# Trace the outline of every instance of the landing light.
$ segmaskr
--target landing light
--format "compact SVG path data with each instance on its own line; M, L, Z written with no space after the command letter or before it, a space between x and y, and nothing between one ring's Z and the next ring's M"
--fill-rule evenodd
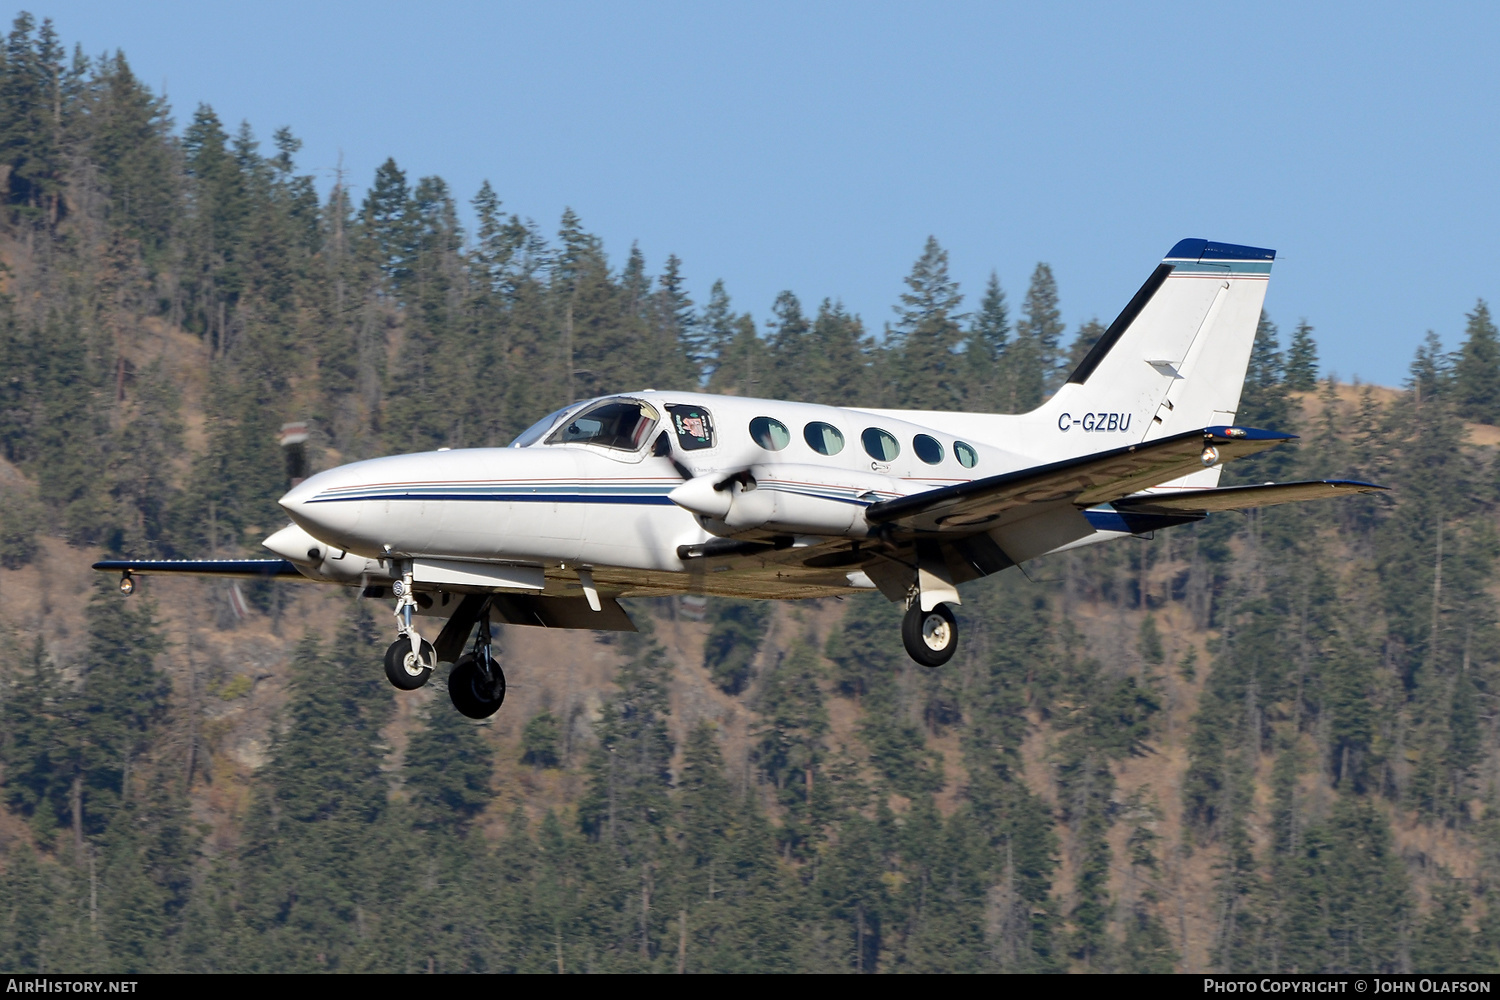
M1200 457L1202 464L1206 467L1211 467L1219 461L1220 453L1216 447L1211 445L1205 447L1202 452Z
M134 579L130 572L126 570L122 575L119 585L120 592L125 595L129 595L133 593L136 588Z

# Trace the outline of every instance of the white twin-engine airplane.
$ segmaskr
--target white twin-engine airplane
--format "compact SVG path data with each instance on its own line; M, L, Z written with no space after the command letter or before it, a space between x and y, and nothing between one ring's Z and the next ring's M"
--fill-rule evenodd
M133 575L163 572L245 577L296 576L395 598L398 637L385 655L386 676L401 690L423 686L439 662L453 664L447 686L456 709L473 719L491 716L504 701L505 678L491 651L491 623L597 630L635 630L616 598L686 594L767 599L813 598L876 590L907 607L901 637L910 656L925 667L943 665L956 650L959 585L1051 553L1198 520L1208 514L1383 489L1363 482L1318 481L1217 488L1222 463L1272 447L1294 435L1234 425L1241 391L1274 256L1270 250L1188 239L1175 245L1057 393L1035 410L1021 415L869 409L649 390L580 401L544 417L505 448L459 449L379 458L336 467L298 483L279 501L294 522L264 541L282 559L222 561L108 560L94 568L122 573L121 590L134 590ZM431 642L418 633L420 615L448 619Z

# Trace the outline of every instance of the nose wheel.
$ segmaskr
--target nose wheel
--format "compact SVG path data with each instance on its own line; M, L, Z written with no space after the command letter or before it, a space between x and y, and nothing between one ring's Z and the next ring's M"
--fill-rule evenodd
M393 642L388 648L384 657L386 675L391 684L401 690L414 690L423 686L430 680L436 660L436 655L433 645L425 640L420 640L418 648L413 650L413 644L409 637L403 636Z
M918 664L931 668L941 666L951 658L956 650L958 635L956 621L947 604L938 604L931 611L923 612L919 601L913 601L903 620L902 633L903 642L907 652Z

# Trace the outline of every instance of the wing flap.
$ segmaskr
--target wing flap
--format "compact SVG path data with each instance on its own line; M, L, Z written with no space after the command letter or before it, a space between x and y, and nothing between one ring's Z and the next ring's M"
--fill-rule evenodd
M999 519L1006 511L1033 504L1068 501L1082 508L1110 502L1202 469L1205 449L1214 448L1218 463L1244 457L1297 437L1277 431L1218 426L920 493L872 505L865 511L868 522L916 531L973 532Z
M1116 511L1167 514L1186 513L1201 514L1225 511L1249 509L1286 503L1379 492L1387 490L1384 486L1354 481L1326 480L1240 486L1162 494L1144 494L1113 501Z

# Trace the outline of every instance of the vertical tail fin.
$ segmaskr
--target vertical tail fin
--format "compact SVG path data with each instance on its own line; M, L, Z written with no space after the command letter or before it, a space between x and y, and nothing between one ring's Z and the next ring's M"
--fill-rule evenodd
M1190 238L1176 244L1060 389L1031 416L1061 442L1064 451L1091 452L1105 445L1098 437L1142 441L1207 426L1234 423L1275 251ZM1102 436L1097 429L1102 422L1107 430Z

